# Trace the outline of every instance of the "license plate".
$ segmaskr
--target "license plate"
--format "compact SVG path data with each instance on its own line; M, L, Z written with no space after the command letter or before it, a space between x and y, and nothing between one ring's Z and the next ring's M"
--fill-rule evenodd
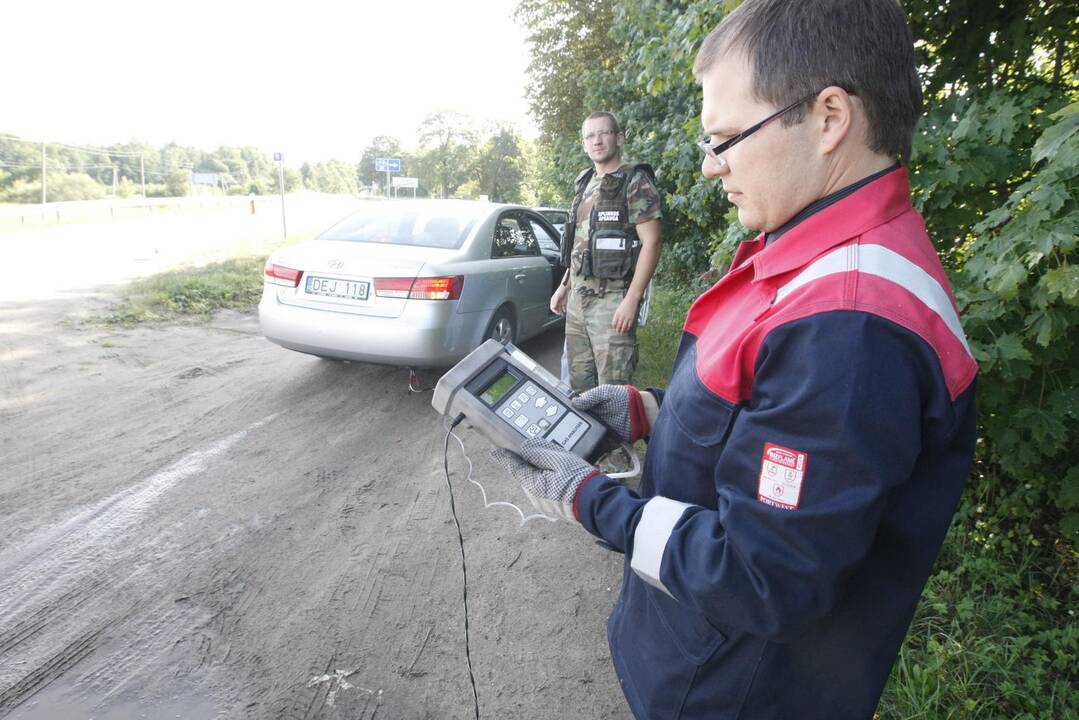
M338 298L344 298L358 300L367 300L369 293L369 283L365 281L355 281L313 276L307 276L305 290L307 294Z

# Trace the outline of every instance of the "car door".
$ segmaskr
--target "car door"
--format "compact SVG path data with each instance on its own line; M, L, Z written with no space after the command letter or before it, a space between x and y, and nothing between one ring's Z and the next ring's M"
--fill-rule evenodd
M564 274L561 264L560 235L548 221L533 213L527 213L526 216L537 238L541 253L551 266L552 275L551 294L555 291Z
M495 227L491 257L501 265L499 272L503 274L507 283L508 293L517 307L518 317L518 338L525 338L535 333L543 326L548 312L551 287L551 265L541 254L539 244L531 224L521 211L510 210L501 214Z

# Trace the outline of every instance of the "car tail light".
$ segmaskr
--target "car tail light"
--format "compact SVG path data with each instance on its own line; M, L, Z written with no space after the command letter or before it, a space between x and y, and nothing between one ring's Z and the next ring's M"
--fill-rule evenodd
M455 300L460 298L464 280L463 276L456 276L408 278L374 278L375 296L382 297L434 300Z
M409 297L413 299L444 300L454 300L460 298L464 280L464 276L446 276L448 277L417 278L412 287Z
M374 284L375 294L377 297L398 298L408 298L413 282L413 278L374 278Z
M273 284L296 288L302 275L302 271L267 262L264 269L264 274L266 282Z

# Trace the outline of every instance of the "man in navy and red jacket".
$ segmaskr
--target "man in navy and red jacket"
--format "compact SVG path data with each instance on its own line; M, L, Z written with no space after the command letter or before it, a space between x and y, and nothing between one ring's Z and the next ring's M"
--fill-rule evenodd
M574 399L575 406L595 413L627 441L650 437L640 491L635 493L547 440L527 441L519 456L500 450L497 456L540 507L557 510L626 555L623 590L608 623L609 644L621 687L636 718L871 719L959 499L975 446L974 364L947 279L910 197L906 161L921 103L909 29L895 0L745 0L703 41L694 70L703 88L703 176L721 181L743 224L762 233L739 247L727 275L697 300L690 310L667 391L605 385Z

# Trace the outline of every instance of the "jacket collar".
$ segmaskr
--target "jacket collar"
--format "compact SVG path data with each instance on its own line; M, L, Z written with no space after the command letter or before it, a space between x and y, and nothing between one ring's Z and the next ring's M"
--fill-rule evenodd
M844 198L820 210L784 233L782 237L753 255L754 279L758 281L801 268L826 251L893 219L912 208L907 170L900 167L867 184ZM752 242L764 244L764 233Z

